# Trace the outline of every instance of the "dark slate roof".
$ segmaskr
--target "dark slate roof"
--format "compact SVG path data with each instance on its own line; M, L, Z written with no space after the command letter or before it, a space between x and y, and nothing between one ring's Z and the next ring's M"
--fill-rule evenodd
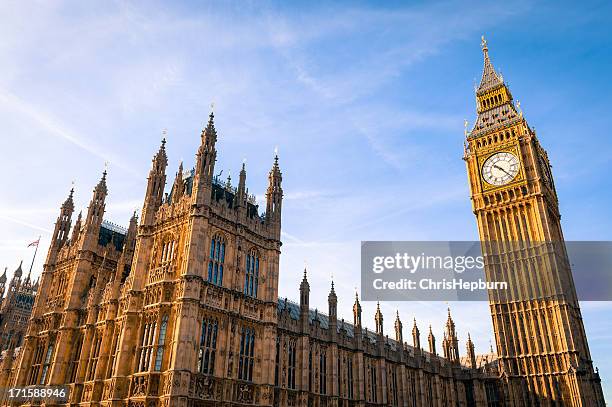
M501 76L497 74L491 62L489 57L487 47L482 51L484 51L484 64L482 76L477 92L479 95L487 91L495 88L499 86L503 85L503 80Z
M509 124L515 120L521 118L513 103L508 102L486 111L479 113L476 121L471 131L475 134L482 130L489 129L498 126Z
M277 311L279 316L286 308L291 319L295 320L299 320L300 310L299 304L286 298L279 298L277 306ZM328 315L317 310L309 309L309 323L313 324L315 317L322 329L329 330L329 317ZM343 320L339 320L337 323L337 331L339 334L341 330L345 330L348 337L354 338L354 325ZM375 343L377 339L377 335L375 331L363 329L362 334L366 334L371 343ZM390 338L388 338L387 342L393 349L397 349L398 345L397 341Z
M105 246L112 242L112 243L117 251L121 251L122 250L125 239L127 233L126 229L109 221L103 220L100 229L99 233L98 242L101 246Z
M216 176L213 179L212 198L217 202L225 200L229 208L233 208L235 194L237 193L236 188L227 185L227 184ZM194 168L184 171L182 176L183 180L185 193L188 195L192 195L194 177L195 175L195 170ZM259 215L259 206L247 201L247 214L249 218L259 218L263 220L263 215ZM167 196L166 203L172 203L172 196L174 192L174 184L171 190Z

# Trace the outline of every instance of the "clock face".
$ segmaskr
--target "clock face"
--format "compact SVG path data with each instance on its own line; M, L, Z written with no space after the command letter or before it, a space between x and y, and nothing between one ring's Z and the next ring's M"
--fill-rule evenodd
M492 185L499 186L504 185L510 182L515 178L519 171L519 161L517 157L511 153L507 152L501 152L493 155L486 160L482 168L482 176L486 182Z

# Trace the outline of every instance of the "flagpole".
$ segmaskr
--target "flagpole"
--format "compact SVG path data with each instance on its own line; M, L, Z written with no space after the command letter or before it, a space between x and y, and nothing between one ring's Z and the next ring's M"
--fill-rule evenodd
M35 252L32 261L29 273L30 276L33 268L33 266L37 252L40 242L41 235L39 235L38 243L37 241Z

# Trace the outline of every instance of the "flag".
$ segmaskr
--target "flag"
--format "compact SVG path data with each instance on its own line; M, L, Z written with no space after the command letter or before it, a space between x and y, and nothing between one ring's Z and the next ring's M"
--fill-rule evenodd
M27 247L38 246L40 241L40 238L38 239L37 240L30 243Z

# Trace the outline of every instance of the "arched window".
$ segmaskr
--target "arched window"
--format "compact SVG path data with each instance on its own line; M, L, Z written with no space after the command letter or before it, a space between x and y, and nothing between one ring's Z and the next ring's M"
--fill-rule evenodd
M296 343L293 339L289 342L288 355L288 372L287 387L290 389L296 389Z
M216 349L218 327L218 323L216 319L204 318L202 322L201 338L198 359L198 372L205 374L214 374L214 368Z
M158 340L157 348L157 352L155 362L155 371L161 371L162 364L165 345L165 338L167 329L168 321L168 315L164 315L162 319Z
M238 379L246 381L252 381L254 362L254 352L255 332L253 328L243 327L241 332L240 349L239 362Z
M258 291L259 273L260 262L259 255L255 249L252 249L246 258L245 282L244 287L244 294L253 297L257 298Z
M223 273L224 263L226 244L225 240L221 235L217 234L212 238L210 247L208 271L208 281L216 285L222 286L223 278Z

